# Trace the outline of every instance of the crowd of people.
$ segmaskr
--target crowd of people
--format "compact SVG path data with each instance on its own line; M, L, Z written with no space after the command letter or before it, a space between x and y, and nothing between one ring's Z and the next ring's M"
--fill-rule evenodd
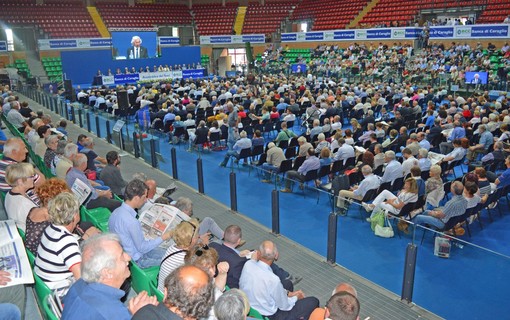
M499 92L495 97L481 90L465 97L451 95L435 83L421 87L411 80L414 75L436 69L451 73L461 69L486 68L483 48L470 48L457 44L448 49L433 46L416 57L408 46L366 48L355 44L347 50L318 46L309 75L246 75L234 79L186 80L151 85L81 90L77 98L93 109L109 102L114 110L117 90L127 89L132 98L130 107L142 129L160 129L168 133L171 144L189 139L191 148L215 149L211 137L217 134L227 142L223 167L231 158L240 159L243 151L261 146L265 156L265 181L271 181L275 173L282 173L282 162L291 160L293 170L287 170L283 192L293 192L293 184L307 182L308 172L327 172L312 181L318 186L338 174L349 177L349 184L336 193L338 213L344 215L353 199L361 202L366 211L375 213L383 210L414 222L443 229L450 220L487 201L490 194L510 185L509 129L510 117L506 93ZM159 192L155 181L141 175L125 180L120 171L121 159L115 150L101 156L95 151L93 137L80 135L75 142L69 141L65 119L54 125L50 116L31 111L27 103L22 102L6 86L2 90L2 111L8 122L25 136L28 146L54 177L49 179L25 160L29 151L23 139L0 137L4 157L0 161L0 189L5 193L5 212L25 234L27 248L35 254L34 272L51 289L64 291L64 319L88 316L92 319L113 317L120 318L230 319L230 309L246 316L248 304L270 319L356 319L360 305L352 288L336 290L324 309L319 309L319 300L293 288L301 279L276 265L279 253L275 243L264 240L256 251L239 250L243 243L241 227L232 224L223 229L211 217L200 220L193 217L193 205L188 198L170 199ZM368 63L359 69L364 77L386 63L388 68L411 70L408 81L346 83L334 77L319 77L313 73L347 65L359 65L360 59ZM142 292L125 306L120 301L129 289L129 261L143 267L160 266L158 289L166 294L163 304ZM146 239L137 216L157 204L168 206L186 218L176 227L152 239ZM110 233L102 233L89 223L80 221L80 204L88 209L108 208L112 213L108 223ZM465 161L471 169L460 181L449 182L450 190L443 188L449 174ZM70 190L77 184L91 191L80 203ZM508 67L509 47L500 50L504 64ZM366 202L366 194L383 186L386 191L371 193L375 196ZM413 214L403 209L413 203ZM404 223L399 225L404 232L409 227ZM451 193L451 199L445 199L445 191Z

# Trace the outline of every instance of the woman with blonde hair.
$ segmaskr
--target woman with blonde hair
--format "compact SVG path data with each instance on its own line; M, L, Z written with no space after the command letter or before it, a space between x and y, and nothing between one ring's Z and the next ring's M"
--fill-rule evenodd
M164 290L164 283L167 276L175 269L184 264L184 259L188 251L194 247L198 243L205 246L209 244L209 232L199 237L199 222L195 219L190 219L190 220L179 223L173 231L172 237L174 244L167 249L160 264L160 271L158 281L158 288L162 293Z
M416 202L418 199L418 188L416 180L413 178L409 178L405 180L404 187L396 196L388 190L383 190L375 199L372 204L362 203L363 206L368 212L373 211L370 218L366 218L369 222L374 213L378 211L374 208L378 208L382 210L386 210L390 213L395 215L399 215L400 211L406 204Z
M22 163L15 163L8 165L5 174L5 179L8 185L13 188L6 194L4 204L8 218L14 220L18 228L26 232L26 220L29 213L32 209L37 207L37 206L26 193L34 188L35 170L32 164L20 162Z

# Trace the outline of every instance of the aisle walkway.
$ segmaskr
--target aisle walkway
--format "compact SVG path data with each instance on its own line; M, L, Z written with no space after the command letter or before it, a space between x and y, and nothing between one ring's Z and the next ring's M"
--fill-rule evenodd
M242 213L238 214L232 212L223 204L208 196L199 194L197 190L179 181L174 181L169 174L153 168L142 160L135 158L131 155L127 155L122 158L121 172L128 181L134 172L142 172L157 181L159 186L166 186L173 182L177 183L178 189L174 194L175 198L182 196L190 197L194 204L194 212L196 216L201 217L209 216L215 219L219 225L225 227L230 224L236 224L242 226L243 236L247 241L244 248L249 249L256 248L263 239L270 239L277 244L280 252L279 264L293 274L304 278L296 287L303 290L306 295L319 297L322 306L327 301L334 287L341 282L349 282L357 289L362 306L360 320L369 317L373 319L439 319L439 317L415 305L409 305L399 302L400 298L382 287L378 286L338 265L333 266L325 262L325 258L283 236L274 236L268 228L246 217ZM105 155L109 150L118 149L102 139L95 139L95 151L101 155ZM91 135L86 130L70 123L68 129L71 141L76 141L77 136L81 133ZM51 112L20 94L20 100L30 101L30 106L35 110L42 110L46 113L51 114L54 122L60 120L59 116ZM180 170L180 179L186 180L184 176L187 170ZM194 170L193 166L188 163L188 167ZM242 206L238 209L242 211Z

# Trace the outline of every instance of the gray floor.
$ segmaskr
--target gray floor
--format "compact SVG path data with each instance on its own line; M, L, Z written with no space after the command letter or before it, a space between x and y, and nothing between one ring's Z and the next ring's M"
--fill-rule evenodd
M148 176L156 180L159 186L166 186L173 182L177 183L178 189L172 197L187 196L194 202L194 214L199 217L209 216L215 219L219 225L225 227L231 224L240 225L243 231L243 237L247 242L244 248L256 248L262 240L269 239L276 243L280 252L278 264L293 274L302 276L303 280L297 285L296 289L302 289L307 296L316 296L324 306L336 284L343 282L351 283L357 290L361 304L361 312L360 319L409 319L439 319L441 318L413 304L410 305L400 302L400 297L382 288L338 265L332 266L326 262L325 258L282 236L274 236L269 229L247 218L240 213L233 213L224 205L207 196L199 194L196 190L178 181L174 181L169 174L153 168L142 160L134 158L131 154L122 158L121 168L124 179L129 180L134 172L143 172ZM95 152L103 156L112 149L119 150L115 146L108 144L104 139L95 139ZM77 136L81 133L91 135L87 131L72 123L67 126L71 141L76 141ZM35 102L21 95L20 101L29 101L30 107L34 110L42 110L46 113L51 114L54 122L60 119L58 115L52 113ZM28 310L25 319L39 319L35 316L36 310ZM32 309L35 308L32 301Z

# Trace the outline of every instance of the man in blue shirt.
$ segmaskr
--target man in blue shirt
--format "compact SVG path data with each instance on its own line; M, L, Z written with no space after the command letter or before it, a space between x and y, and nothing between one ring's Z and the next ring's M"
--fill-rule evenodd
M467 157L466 155L468 161L474 161L477 154L480 153L487 153L488 150L490 146L494 143L494 139L493 134L489 131L488 131L486 126L482 124L483 125L479 125L478 129L480 138L478 144L475 145L468 148L467 155Z
M508 185L510 185L510 156L507 156L505 160L505 164L507 168L496 180L495 183L498 187L499 188L504 187Z
M166 249L158 247L162 242L168 240L171 236L171 231L167 231L159 237L152 239L145 239L141 224L136 218L137 214L135 210L141 208L147 199L148 187L142 180L134 179L126 185L124 196L125 202L111 214L109 221L109 230L113 233L118 234L121 240L122 247L141 268L146 268L159 265Z
M449 141L447 142L442 142L440 145L440 150L441 154L447 154L451 152L454 148L453 143L454 140L459 139L466 137L466 133L464 128L461 125L460 121L456 120L454 123L454 128L447 140Z
M64 299L64 307L62 319L105 320L115 319L124 320L129 320L136 311L148 304L157 304L156 297L149 297L145 291L141 292L137 297L131 299L128 309L120 300L126 293L120 289L125 280L130 276L129 263L131 259L127 253L123 251L120 245L118 236L106 233L95 236L85 241L82 245L81 279L73 284Z

